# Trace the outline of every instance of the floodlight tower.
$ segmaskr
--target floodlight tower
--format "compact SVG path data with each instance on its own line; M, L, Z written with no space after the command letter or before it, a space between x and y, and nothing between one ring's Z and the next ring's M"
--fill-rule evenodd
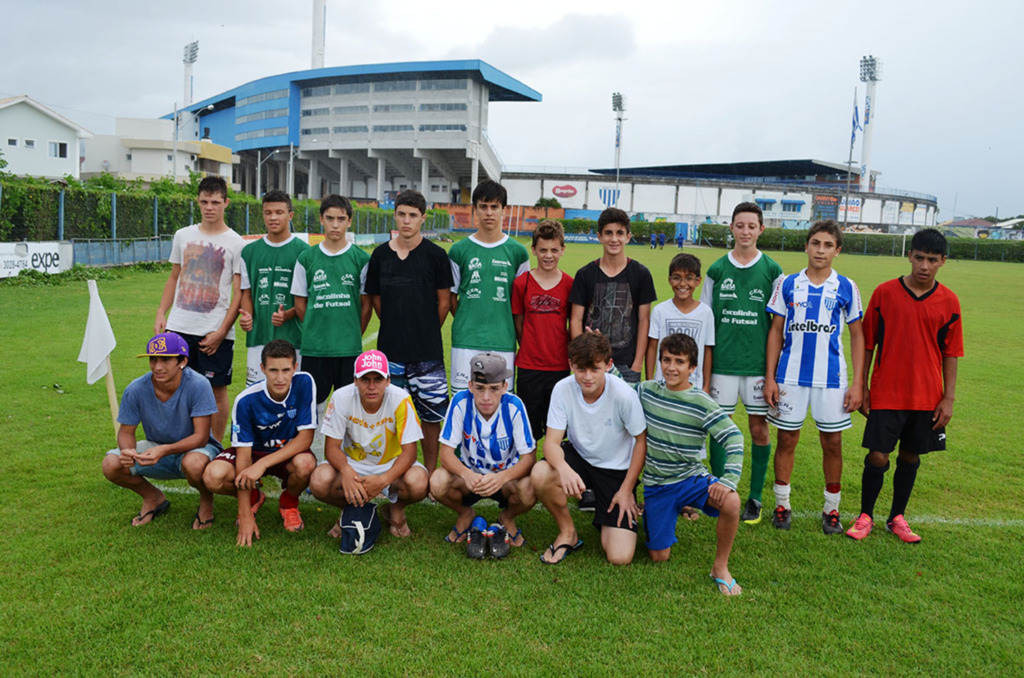
M620 164L621 148L622 126L624 119L625 108L623 95L616 91L612 96L612 109L616 116L615 157L616 180L615 184L614 205L617 207L619 195L619 184Z
M325 51L326 0L313 0L312 48L311 63L311 69L319 69L324 67Z
M866 84L862 145L861 173L860 182L860 192L865 193L870 191L870 158L873 124L875 112L875 85L881 78L881 62L871 55L863 57L860 62L860 80Z
M196 62L198 54L198 41L192 41L184 47L183 52L184 76L184 87L183 108L187 108L193 102L193 64Z

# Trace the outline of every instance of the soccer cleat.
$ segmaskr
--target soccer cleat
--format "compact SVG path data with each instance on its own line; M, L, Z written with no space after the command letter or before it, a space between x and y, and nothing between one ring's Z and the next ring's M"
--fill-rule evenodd
M856 520L852 526L846 532L846 536L856 540L861 540L870 534L873 528L873 520L871 516L863 512Z
M484 532L475 526L470 529L466 547L466 554L468 558L475 559L484 559L488 550L489 540Z
M485 534L487 536L488 548L490 557L496 559L502 559L508 556L510 552L510 539L506 529L502 526L497 524L492 524Z
M301 515L298 508L283 509L284 508L278 510L282 517L285 529L290 532L298 532L302 530L304 525Z
M581 512L594 512L596 509L596 498L594 492L589 489L585 489L582 493L581 498L578 503L578 507Z
M777 506L774 511L772 518L772 524L776 529L789 530L791 526L791 510L781 506Z
M762 506L761 502L753 498L748 498L745 505L743 512L741 515L740 520L746 524L752 525L757 524L761 521L761 516Z
M902 514L901 514L886 523L886 529L891 533L898 537L902 542L915 544L920 542L922 538L913 532Z
M842 534L843 530L843 527L840 521L840 514L836 509L830 512L822 514L822 525L823 533L827 535Z

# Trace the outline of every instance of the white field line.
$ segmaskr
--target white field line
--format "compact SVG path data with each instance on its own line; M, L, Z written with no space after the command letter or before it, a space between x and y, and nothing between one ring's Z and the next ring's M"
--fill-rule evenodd
M366 347L377 338L378 332L375 331L370 335L364 338L362 342L363 346Z

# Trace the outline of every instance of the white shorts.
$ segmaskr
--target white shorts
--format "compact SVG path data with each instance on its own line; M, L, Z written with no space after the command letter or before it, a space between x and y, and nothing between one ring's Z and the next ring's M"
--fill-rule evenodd
M819 432L838 432L852 427L850 413L845 411L844 404L847 388L809 387L779 384L779 399L777 407L769 409L767 419L771 424L783 430L794 431L801 429L809 408Z
M398 494L392 483L384 487L381 491L379 496L387 499L389 503L393 504L398 501ZM370 469L362 467L356 471L361 475L381 475L391 468L392 464L388 464ZM410 468L422 468L425 472L427 467L417 460ZM325 459L324 461L319 461L318 465L329 464Z
M247 347L246 378L245 386L247 387L266 378L261 369L263 345ZM301 353L296 349L297 364L296 369L301 369Z
M711 378L709 393L716 403L731 416L735 413L737 402L741 399L748 415L765 415L768 411L768 407L764 399L764 376L748 376L726 375L712 373Z
M453 348L451 350L451 373L450 380L452 392L468 389L470 378L470 360L476 355L485 351L475 349ZM504 358L508 369L513 370L515 352L493 351ZM513 377L509 377L506 381L510 393L513 389Z

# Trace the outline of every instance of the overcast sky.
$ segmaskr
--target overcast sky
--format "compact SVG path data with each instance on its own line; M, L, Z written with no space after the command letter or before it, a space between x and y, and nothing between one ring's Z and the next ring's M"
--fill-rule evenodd
M864 87L858 78L860 57L872 53L883 62L882 80L877 87L872 158L881 186L937 195L943 221L955 215L1024 214L1024 138L1022 134L1024 53L1019 34L1024 22L1024 3L1009 0L839 3L807 2L636 0L632 2L521 0L511 3L328 0L326 66L396 61L480 58L543 94L543 103L492 103L488 133L503 162L509 166L606 167L614 166L614 121L610 100L614 90L626 95L622 166L811 158L843 163L848 158L854 86L859 86L862 120ZM201 44L194 75L196 101L263 76L310 68L311 2L307 0L179 0L163 3L128 0L0 0L0 16L5 16L0 96L27 94L96 133L113 133L114 117L159 117L182 99L182 47L194 38ZM860 160L859 137L853 159Z

